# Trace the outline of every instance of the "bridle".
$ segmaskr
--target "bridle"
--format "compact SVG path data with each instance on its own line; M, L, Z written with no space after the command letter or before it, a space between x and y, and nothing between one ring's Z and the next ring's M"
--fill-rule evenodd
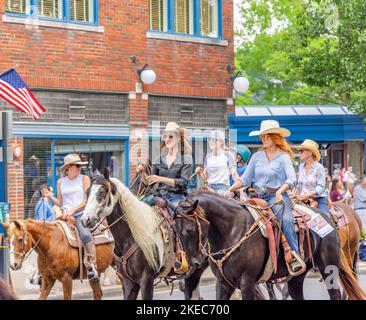
M46 220L43 220L43 229L41 237L37 240L34 246L30 248L30 249L27 253L27 246L28 242L27 233L27 229L25 221L24 220L23 233L23 250L21 253L13 250L9 251L9 254L14 254L20 256L21 256L21 262L25 261L33 251L38 245L43 238L45 233Z

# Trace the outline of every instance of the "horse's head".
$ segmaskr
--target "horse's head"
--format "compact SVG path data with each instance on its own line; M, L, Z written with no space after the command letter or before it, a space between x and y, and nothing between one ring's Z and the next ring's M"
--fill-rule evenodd
M117 201L116 191L116 187L114 183L109 179L109 173L108 169L105 169L103 174L97 174L93 176L92 182L90 187L87 192L87 201L81 221L85 227L92 229L96 226L96 224L107 216L111 214L115 205Z
M174 223L175 229L182 242L185 251L187 256L189 265L195 268L200 266L206 261L206 252L208 241L209 222L207 220L203 209L199 206L198 201L189 200L185 200L180 202L178 206L175 210L174 219Z
M3 226L7 231L8 240L9 246L9 263L12 270L18 270L22 267L22 263L27 253L31 250L32 246L32 240L30 234L27 232L26 223L25 221L18 220L14 220L8 224L4 223Z

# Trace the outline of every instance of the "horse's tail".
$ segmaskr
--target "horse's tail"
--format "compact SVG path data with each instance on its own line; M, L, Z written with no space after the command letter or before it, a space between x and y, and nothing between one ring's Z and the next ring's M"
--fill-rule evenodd
M343 288L347 296L351 300L366 300L366 294L360 285L356 277L356 275L352 268L349 264L347 259L342 249L340 251L340 280Z

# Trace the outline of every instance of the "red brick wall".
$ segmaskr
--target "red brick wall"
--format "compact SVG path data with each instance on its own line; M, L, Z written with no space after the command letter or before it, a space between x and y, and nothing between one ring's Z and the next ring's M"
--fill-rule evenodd
M9 161L8 168L8 181L9 197L9 201L11 205L10 219L24 219L24 177L23 156L13 160L14 161ZM23 138L14 138L10 140L10 145L18 144L23 151Z
M223 1L223 39L230 41L228 46L222 46L151 39L145 38L149 27L149 0L119 0L99 1L100 25L105 28L105 33L99 33L42 27L35 29L25 25L1 22L5 11L5 0L0 0L0 34L1 48L0 71L4 71L16 64L19 64L18 70L30 86L45 87L90 89L101 90L112 90L129 92L134 90L134 84L137 79L136 66L131 64L130 56L136 55L141 63L149 63L157 74L157 80L153 85L145 86L144 92L178 95L215 97L226 98L232 96L230 81L225 67L228 63L233 64L234 60L233 33L233 1Z

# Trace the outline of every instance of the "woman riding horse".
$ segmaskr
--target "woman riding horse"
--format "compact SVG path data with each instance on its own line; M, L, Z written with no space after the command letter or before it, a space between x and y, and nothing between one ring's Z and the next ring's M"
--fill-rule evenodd
M157 192L160 197L169 201L176 206L180 201L184 199L187 193L188 183L193 171L193 161L191 153L191 148L187 140L186 130L174 122L169 122L166 126L163 135L164 140L160 154L154 162L152 166L152 174L146 178L149 185L158 184ZM145 167L142 165L138 165L136 171L138 173L145 171ZM171 215L173 214L172 210L168 208Z
M61 168L62 172L62 177L57 182L57 198L50 192L48 192L44 195L51 199L53 203L63 208L64 212L62 219L68 220L70 217L74 217L81 240L86 250L86 256L85 263L88 273L88 279L91 280L99 281L99 276L95 267L96 255L96 250L90 230L82 225L81 218L87 201L86 192L91 185L89 177L81 174L81 166L86 164L89 162L83 162L78 154L69 154L64 159L64 164Z
M301 160L305 162L299 166L297 192L299 193L297 197L300 201L306 202L313 198L318 203L318 208L329 215L331 214L328 205L328 200L326 196L325 185L325 170L322 164L319 163L320 158L319 146L315 141L306 139L300 146L299 150L301 153Z
M295 259L290 265L293 272L297 272L301 270L302 266L302 262L299 251L297 237L294 226L290 200L287 193L288 190L295 185L296 177L293 165L291 159L293 156L293 152L284 138L291 135L289 130L280 127L278 122L274 120L266 120L261 122L260 131L254 131L249 134L251 136L259 136L263 144L263 148L252 156L247 168L241 178L234 183L225 194L225 196L231 196L231 192L248 185L253 182L261 198L267 201L272 207L273 211L281 222L283 227L283 231L292 250L291 254Z

